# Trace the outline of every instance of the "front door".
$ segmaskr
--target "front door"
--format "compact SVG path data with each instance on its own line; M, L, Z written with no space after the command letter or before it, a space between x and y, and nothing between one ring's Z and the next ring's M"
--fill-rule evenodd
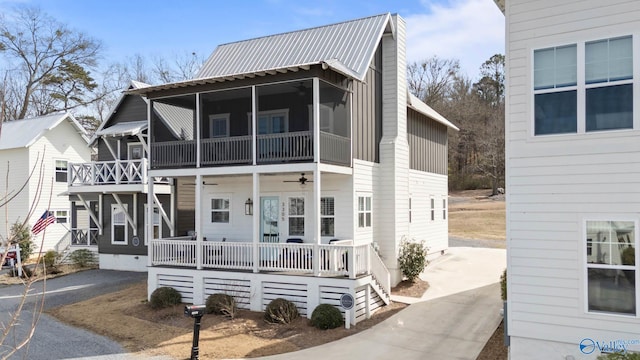
M279 229L278 225L279 211L279 198L270 196L268 197L261 197L260 204L261 221L260 224L260 241L266 243L279 243ZM266 249L261 252L261 260L274 260L277 253L277 249Z

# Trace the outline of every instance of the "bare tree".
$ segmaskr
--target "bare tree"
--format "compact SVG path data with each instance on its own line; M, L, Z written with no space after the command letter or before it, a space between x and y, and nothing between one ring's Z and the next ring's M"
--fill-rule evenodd
M41 94L37 96L37 92L46 88L48 82L50 86L53 77L65 84L69 78L76 79L88 75L88 69L96 66L96 62L101 46L99 42L83 33L71 30L65 25L54 19L37 8L27 7L17 8L16 16L10 19L0 18L0 47L8 63L8 70L12 70L11 76L17 85L14 90L18 96L17 103L8 108L14 111L8 117L15 119L21 119L30 114L54 111L64 108L64 105L52 106L48 104L40 104L37 111L33 111L33 102L43 99ZM83 103L82 99L78 98L73 100Z
M422 61L420 63L416 62L412 63L407 66L409 91L430 106L437 110L438 107L448 100L451 92L451 88L456 78L460 76L460 67L458 59L442 59L436 56L430 58Z

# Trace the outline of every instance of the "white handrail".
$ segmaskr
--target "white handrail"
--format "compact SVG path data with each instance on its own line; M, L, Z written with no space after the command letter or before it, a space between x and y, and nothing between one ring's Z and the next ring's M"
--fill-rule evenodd
M385 293L389 296L391 295L391 283L390 274L387 268L382 260L374 249L372 245L370 247L369 245L371 273L378 282Z

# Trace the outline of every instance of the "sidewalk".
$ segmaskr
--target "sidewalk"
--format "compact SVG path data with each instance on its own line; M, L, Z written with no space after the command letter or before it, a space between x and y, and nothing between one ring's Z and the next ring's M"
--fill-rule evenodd
M430 287L421 299L393 297L394 301L411 302L413 304L374 327L357 334L327 344L291 353L277 355L261 358L267 360L287 360L292 359L321 360L396 359L475 359L502 319L499 314L502 304L500 294L499 277L506 265L506 254L504 249L469 248L450 248L446 254L431 263L420 277L429 282Z

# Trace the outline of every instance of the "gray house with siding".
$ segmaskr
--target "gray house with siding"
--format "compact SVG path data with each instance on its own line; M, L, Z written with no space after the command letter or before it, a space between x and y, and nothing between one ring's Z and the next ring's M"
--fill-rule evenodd
M184 302L202 303L211 292L226 292L236 297L241 307L259 311L271 300L278 297L290 298L307 316L320 303L337 304L341 294L350 293L357 301L352 321L357 321L389 301L390 287L402 280L396 259L402 238L426 240L430 254L439 254L448 248L447 205L447 132L458 128L406 91L405 22L398 15L386 14L217 46L194 80L133 89L128 94L145 96L149 103L149 178L171 178L175 186L171 235L149 239L149 293L159 286L172 286L182 293ZM168 107L182 111L184 128L168 134L160 109ZM147 211L156 205L151 195ZM149 194L154 194L156 186L150 183Z

